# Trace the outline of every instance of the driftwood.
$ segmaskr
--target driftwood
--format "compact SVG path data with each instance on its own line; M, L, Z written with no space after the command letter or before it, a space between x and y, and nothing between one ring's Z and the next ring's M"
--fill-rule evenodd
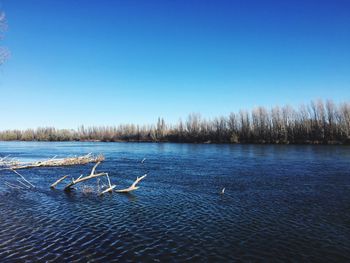
M30 182L21 174L14 170L10 169L8 170L10 170L20 177L20 179L16 179L16 181L21 185L16 185L12 183L8 182L5 181L5 185L11 188L16 189L26 189L35 188L35 186Z
M91 172L90 175L83 177L84 176L80 176L78 179L74 180L74 177L71 182L72 183L67 184L64 189L65 190L70 190L71 187L79 183L95 178L102 176L105 176L109 174L103 172L101 173L95 173L96 168L100 163L101 162L97 162L94 167L93 167Z
M22 175L16 171L12 169L11 170L19 176L23 181L29 185L29 189L31 187L35 188L35 186L26 179L25 179L23 175Z
M112 184L110 179L109 174L104 172L96 173L96 169L99 164L104 160L104 156L102 155L93 156L90 152L89 154L81 156L57 159L55 155L53 158L47 160L34 162L30 163L21 163L13 159L9 159L9 156L4 157L0 158L0 164L1 170L11 170L21 178L16 181L21 185L16 185L5 181L6 186L11 188L20 190L34 188L35 186L21 175L17 170L22 169L38 167L44 167L65 166L82 164L86 164L92 162L96 162L91 171L89 175L85 176L81 175L76 179L72 178L70 183L69 183L63 188L67 191L72 189L76 184L81 183L94 178L97 178L97 183L98 191L99 195L103 195L106 193L112 193L113 191L119 193L127 193L138 189L137 184L147 176L147 174L137 178L130 187L123 189L115 190L116 186ZM52 185L51 183L50 188L54 188L63 181L68 178L68 174L56 180ZM104 185L100 188L100 177L106 176L108 182L108 186ZM141 160L141 164L144 164L146 158Z
M142 179L143 179L148 175L146 174L140 177L137 177L137 178L130 187L125 189L115 190L115 192L120 193L127 193L138 189L140 187L136 186Z
M66 175L62 177L57 180L57 181L52 184L51 184L50 188L54 188L61 182L69 176L67 175Z
M4 157L0 157L0 167L6 167L4 168L9 167L19 165L19 161L14 158L10 158L9 159L10 155L8 155Z
M30 189L30 186L27 185L20 180L18 178L17 181L18 182L22 185L28 189Z
M89 180L95 178L97 179L97 191L99 195L103 195L106 193L110 193L114 192L121 193L127 193L138 189L139 187L136 185L148 175L146 174L142 175L144 176L139 177L134 181L130 187L124 189L114 190L116 187L116 185L112 184L110 179L109 174L104 172L96 173L96 169L101 162L102 161L98 161L92 168L90 174L86 176L81 175L76 179L72 178L70 183L67 184L64 188L65 191L68 191L74 188L72 187L78 184ZM51 184L50 188L54 188L68 177L69 176L65 175L57 180L52 184ZM104 176L107 178L108 184L109 185L103 185L101 188L100 183L100 178ZM91 188L87 187L86 190L83 185L83 192L91 192ZM144 164L145 158L140 162Z
M20 190L25 189L23 187L9 183L10 182L5 182L5 185L11 188L15 189L19 189Z
M39 167L47 167L66 166L77 165L86 164L94 162L100 162L105 160L103 159L105 159L103 155L99 155L95 156L90 153L89 154L81 156L64 158L57 159L56 156L48 160L32 162L30 163L16 163L18 164L8 166L7 169L15 170Z
M109 192L111 193L116 186L117 185L113 185L111 186L105 190L100 193L99 195L102 195Z
M65 186L64 190L70 190L72 186L85 181L102 176L106 176L108 181L109 187L101 192L100 195L102 195L108 192L112 192L116 185L112 185L109 177L108 173L103 173L105 172L99 173L95 173L97 166L101 163L99 162L95 164L91 171L90 175L83 177L83 175L82 175L77 179L76 180L72 179L72 182ZM54 184L58 182L58 183L66 178L67 177L63 177L54 183ZM98 184L99 186L99 182L98 180Z
M126 188L127 189L114 190L116 186L117 185L112 185L110 178L108 174L108 173L103 172L99 173L95 173L97 166L101 163L99 162L95 164L90 173L90 175L84 177L82 174L78 179L75 180L74 177L71 182L64 187L64 190L68 191L72 189L73 186L79 183L95 178L97 178L97 182L99 195L104 195L104 194L109 192L109 193L113 192L113 190L118 193L127 193L138 189L139 188L137 185L139 182L147 176L147 174L137 178L130 187ZM106 176L108 183L108 187L104 190L101 191L100 184L100 177L103 177L101 176ZM65 176L61 177L50 186L51 188L55 188L57 185L68 177L66 174Z
M105 190L100 193L100 195L102 195L108 192L112 192L113 190L116 186L117 185L112 185L108 174L106 176L108 181L109 187Z

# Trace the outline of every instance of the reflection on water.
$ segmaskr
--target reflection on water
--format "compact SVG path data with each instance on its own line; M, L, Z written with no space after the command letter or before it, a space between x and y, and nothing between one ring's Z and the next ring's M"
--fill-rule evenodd
M61 262L160 261L245 261L262 262L281 261L350 262L350 148L345 146L305 146L217 145L128 143L51 143L0 142L0 155L10 154L23 160L45 159L57 155L61 157L92 152L106 154L106 161L99 166L97 170L109 172L112 180L120 188L128 187L135 178L150 170L149 175L140 185L140 189L132 194L116 194L100 197L92 193L84 194L76 190L66 194L62 189L52 190L48 186L65 173L77 177L82 173L88 174L92 165L84 166L32 169L21 172L38 187L32 191L8 189L3 182L13 180L14 175L7 171L1 171L0 186L0 262L51 261ZM139 163L145 156L147 159L144 166ZM220 194L222 187L226 188L225 195Z

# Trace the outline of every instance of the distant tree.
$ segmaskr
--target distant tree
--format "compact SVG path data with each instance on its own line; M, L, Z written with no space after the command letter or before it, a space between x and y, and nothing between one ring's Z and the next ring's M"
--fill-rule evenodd
M334 140L334 136L336 132L335 128L336 128L335 118L336 114L336 108L334 103L330 100L329 99L326 103L326 113L328 120L328 125L326 129L326 135L330 141L332 141Z
M184 125L182 119L180 119L177 126L178 141L181 142L183 142L185 138L184 139L185 135L185 130Z
M294 110L291 106L287 105L287 106L282 107L282 142L285 143L294 142L295 140L295 121L296 119Z
M200 129L201 115L197 113L193 113L189 115L186 122L187 135L188 139L192 140L196 142L198 141L198 138L200 133Z
M34 130L28 129L23 131L17 130L10 130L0 131L0 140L49 141L93 140L106 141L118 141L189 142L239 143L350 143L350 103L335 104L331 101L324 102L320 101L312 102L307 106L303 105L296 110L290 106L276 107L269 110L262 107L258 107L249 112L241 110L238 114L232 113L227 117L222 116L209 120L203 118L198 114L190 114L184 124L181 120L175 125L166 124L163 118L158 118L155 125L146 125L122 124L118 126L85 127L80 125L77 130L57 129L50 127L40 127Z
M238 127L238 118L236 114L232 112L229 116L228 119L227 123L229 136L229 141L232 143L237 143L239 142Z
M251 132L250 121L249 115L247 111L241 111L239 112L240 124L240 130L239 132L240 142L249 142L251 135L250 137Z
M279 143L285 139L285 133L286 129L285 129L282 117L282 112L280 108L281 107L275 107L271 109L271 119L272 125L271 136L272 142L277 143Z
M341 104L339 109L338 118L340 125L340 137L348 141L350 140L350 104L348 103L345 103Z
M163 118L158 118L156 130L155 133L156 131L155 137L156 135L156 140L160 140L164 139L164 138L166 131L166 127L165 122Z

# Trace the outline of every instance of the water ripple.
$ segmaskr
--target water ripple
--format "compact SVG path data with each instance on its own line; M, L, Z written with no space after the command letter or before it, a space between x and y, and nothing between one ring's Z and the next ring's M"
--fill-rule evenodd
M126 186L145 170L136 163L146 154L148 162L147 167L151 172L138 191L133 194L125 195L116 194L99 197L93 194L85 195L79 192L65 193L62 189L50 190L47 186L61 175L87 173L91 167L72 167L52 169L32 169L22 173L39 187L34 191L12 190L0 185L0 262L7 262L159 262L214 262L240 261L247 262L306 262L350 262L350 197L349 192L350 170L347 161L337 157L330 159L328 148L326 158L322 160L322 153L317 152L318 163L309 155L306 162L300 154L300 148L283 149L279 158L274 148L273 156L254 154L254 148L249 147L248 156L245 148L228 148L224 146L199 146L195 149L173 145L158 151L147 144L136 144L137 152L123 144L103 144L110 158L98 169L111 172L111 178L121 187ZM49 156L53 151L49 146L35 154ZM1 177L10 181L13 175L5 172ZM59 150L75 152L76 148L70 146ZM223 186L227 187L225 195L218 194ZM114 147L115 153L108 147Z

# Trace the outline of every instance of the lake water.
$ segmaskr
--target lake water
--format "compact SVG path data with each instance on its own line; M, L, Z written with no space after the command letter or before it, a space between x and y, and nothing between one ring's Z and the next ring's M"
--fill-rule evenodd
M0 262L23 262L27 261L42 262L138 262L184 262L230 262L234 261L253 262L350 262L350 146L291 146L235 145L158 144L148 143L102 143L64 142L60 143L30 142L0 142L0 156L9 155L24 160L34 160L90 153L104 153L106 160L96 170L109 173L113 182L120 188L128 187L136 177L148 172L148 176L140 184L140 189L130 194L108 194L100 198L94 193L83 193L78 189L69 193L62 191L62 185L55 190L50 190L49 185L65 174L77 177L90 172L92 164L82 166L32 169L19 171L38 188L34 190L17 190L5 187L4 181L15 183L16 175L8 171L0 171ZM222 187L226 188L225 195L220 194ZM140 161L147 158L143 166ZM96 180L91 183L95 188Z

